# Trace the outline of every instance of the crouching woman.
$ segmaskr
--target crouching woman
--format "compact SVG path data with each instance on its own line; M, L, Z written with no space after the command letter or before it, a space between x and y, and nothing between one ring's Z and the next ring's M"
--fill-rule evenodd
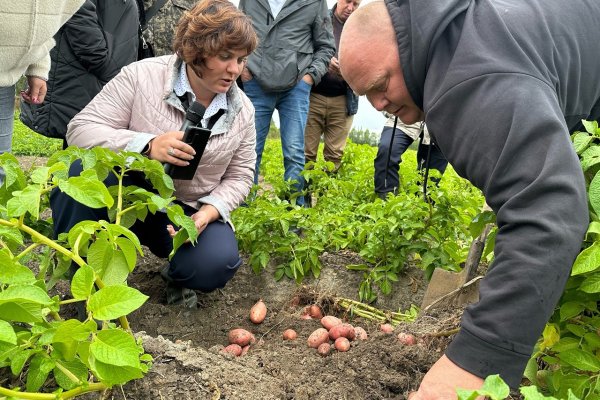
M234 275L241 263L236 239L230 221L230 212L243 202L252 185L256 158L255 143L254 109L250 101L235 83L245 64L247 56L256 48L257 39L249 19L227 0L200 0L194 8L183 15L177 26L174 42L174 55L146 59L127 66L70 122L66 137L68 144L86 148L101 146L116 151L122 150L139 152L154 160L183 167L195 156L193 148L182 141L183 133L180 129L185 118L186 109L195 101L206 107L201 126L213 125L211 135L192 180L174 180L175 197L195 223L199 235L196 245L188 243L179 248L162 272L167 284L167 304L183 303L191 308L196 305L196 290L207 292L223 287ZM108 220L107 210L88 208L57 189L51 196L55 235L65 232L82 220ZM172 241L175 232L166 214L159 212L147 216L144 221L137 221L131 229L154 254L166 258L173 248ZM127 183L143 187L142 177L129 176ZM73 164L70 175L81 173L81 164Z

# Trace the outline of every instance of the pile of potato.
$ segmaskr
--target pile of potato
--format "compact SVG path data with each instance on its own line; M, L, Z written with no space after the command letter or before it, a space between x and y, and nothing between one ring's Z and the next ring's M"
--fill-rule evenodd
M320 321L323 327L319 328L312 332L307 341L308 347L317 349L317 353L323 356L327 356L330 352L332 348L331 342L333 342L333 348L340 352L347 352L350 348L350 342L356 339L361 340L366 340L368 336L365 330L361 327L355 327L350 324L344 322L337 317L328 315L321 318Z
M232 354L235 356L240 356L246 354L250 347L250 345L256 342L255 336L250 332L241 328L231 329L228 336L229 345L224 348L223 352ZM250 310L249 318L253 323L258 324L262 323L266 317L267 309L265 303L260 299Z
M308 347L316 349L321 356L327 356L334 349L340 352L347 352L351 346L350 342L357 340L368 340L368 335L364 328L346 323L334 316L330 315L324 316L319 306L313 304L306 307L301 316L302 319L319 319L322 326L311 333L307 341ZM251 345L255 343L256 339L252 333L242 328L231 329L228 336L229 344L222 351L238 356L246 354ZM249 318L255 325L263 322L267 313L267 307L261 298L250 310ZM412 334L401 332L397 336L399 342L404 345L413 345L418 342ZM299 335L292 329L286 329L282 335L284 340L296 340ZM380 324L380 331L390 334L394 333L394 328L389 324Z

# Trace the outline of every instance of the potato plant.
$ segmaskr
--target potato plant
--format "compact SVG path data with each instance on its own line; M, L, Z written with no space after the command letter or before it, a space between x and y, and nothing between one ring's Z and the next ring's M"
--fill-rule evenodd
M461 389L457 390L458 396L458 400L475 400L484 397L491 400L503 400L508 398L510 391L508 385L497 375L491 375L486 378L482 388L474 391ZM574 400L581 400L579 397L575 396L571 390L569 389L564 397L557 398L543 395L536 386L522 386L519 390L524 400L557 400L561 399Z
M116 153L100 148L89 150L70 148L53 154L46 166L36 167L27 177L21 170L16 158L10 154L0 154L0 165L6 173L6 181L0 188L0 319L0 367L9 368L13 375L25 377L24 387L0 388L0 395L11 398L34 399L69 399L90 391L100 391L144 376L151 365L152 357L144 352L142 345L133 335L126 316L141 306L147 299L145 295L127 285L127 276L133 270L142 251L138 238L129 228L137 219L144 219L148 212L155 213L164 209L182 229L175 240L175 249L189 237L194 241L196 232L193 224L180 207L171 204L173 185L160 164L133 153ZM51 221L46 219L49 193L57 187L80 202L94 208L109 209L110 221L83 221L55 240L52 236ZM143 172L159 193L122 185L123 175L133 172ZM51 295L54 286L73 265L75 270L71 282L69 295ZM71 303L84 304L87 316L83 321L64 318L65 306ZM79 177L68 177L69 166L76 159L81 160L85 169ZM119 185L107 188L102 181L110 172L117 176Z
M373 302L379 294L389 294L406 263L412 261L430 274L436 266L457 271L465 258L472 238L468 229L471 220L483 203L481 193L449 169L438 187L430 183L428 190L432 202L424 202L421 184L422 176L416 172L413 150L406 153L402 165L403 184L398 194L384 202L375 196L373 186L373 161L375 149L366 145L347 144L342 165L337 174L331 174L332 164L320 161L304 172L315 204L312 208L292 207L285 195L290 192L290 184L282 180L282 162L278 143L272 140L267 143L262 166L265 182L248 207L239 208L233 215L241 248L250 255L250 263L256 273L261 272L272 260L276 266L276 279L286 277L301 282L308 274L318 278L321 270L320 256L323 252L349 249L361 255L366 263L347 266L363 276L363 280L358 290L361 301ZM301 228L301 235L294 234L293 227Z

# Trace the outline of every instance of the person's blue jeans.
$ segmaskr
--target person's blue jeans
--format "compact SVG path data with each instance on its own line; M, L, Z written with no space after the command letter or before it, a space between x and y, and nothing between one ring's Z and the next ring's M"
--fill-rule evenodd
M283 92L265 92L254 79L243 83L244 91L254 105L255 111L255 122L257 134L256 147L257 157L254 182L258 184L259 169L265 144L274 110L278 110L280 122L280 132L284 164L284 180L295 180L294 188L298 192L302 191L305 183L301 173L305 167L304 144L304 132L308 115L311 86L301 79L293 88ZM296 198L297 205L304 205L303 195Z
M15 85L12 86L0 87L0 154L12 151L11 150L13 132L14 116ZM3 184L5 175L4 170L0 167L0 185Z
M384 127L382 131L374 164L375 171L374 176L375 191L379 196L383 198L390 192L397 193L400 182L399 169L402 155L407 150L414 140L400 129L396 128L391 150L390 147L390 140L394 129L391 127ZM425 167L428 152L430 149L429 163L429 167L438 170L442 175L449 163L436 145L420 145L417 152L417 168L421 169ZM391 152L389 159L389 163L386 171L386 166L388 159L388 152Z

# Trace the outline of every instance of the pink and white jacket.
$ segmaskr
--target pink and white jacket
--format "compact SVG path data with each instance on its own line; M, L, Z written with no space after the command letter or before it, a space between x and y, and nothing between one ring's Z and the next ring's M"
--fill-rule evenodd
M69 122L66 138L69 144L85 148L100 146L116 151L121 150L140 152L151 138L169 131L179 130L185 118L185 110L173 90L173 83L176 79L181 61L174 55L142 60L124 67L82 111ZM253 183L256 155L255 147L256 137L253 106L244 93L234 84L227 93L228 109L213 126L211 135L194 177L191 181L174 180L176 198L197 209L203 203L215 206L225 222L229 222L230 212L243 202Z

